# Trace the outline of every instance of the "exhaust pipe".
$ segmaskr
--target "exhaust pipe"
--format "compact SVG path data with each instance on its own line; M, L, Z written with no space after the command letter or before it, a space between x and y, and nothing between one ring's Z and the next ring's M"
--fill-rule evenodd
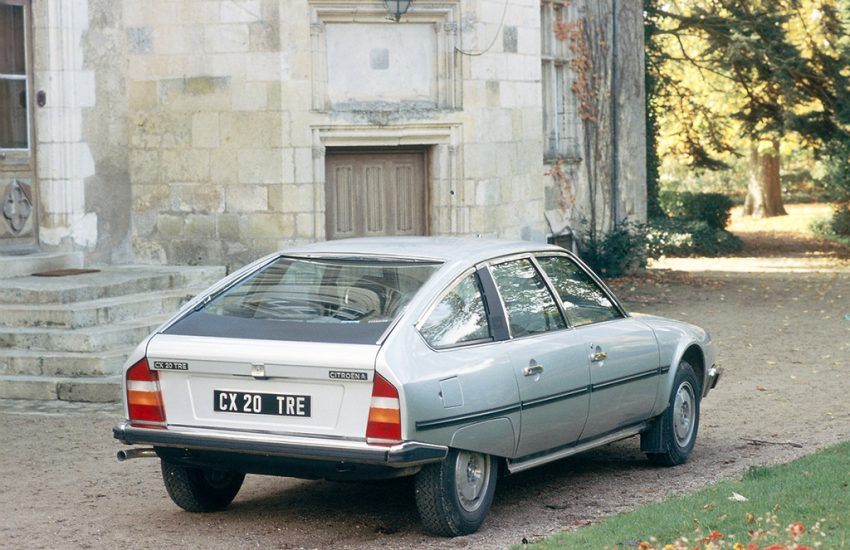
M131 459L149 457L156 457L158 456L156 452L153 448L135 448L131 449L118 451L116 456L118 461L121 462Z

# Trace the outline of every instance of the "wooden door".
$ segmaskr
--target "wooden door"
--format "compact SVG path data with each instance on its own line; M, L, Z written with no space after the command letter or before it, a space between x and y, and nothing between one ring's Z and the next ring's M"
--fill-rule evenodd
M397 152L342 153L332 152L326 156L326 235L328 239L335 239L360 236L426 235L427 231L427 205L425 151L401 151Z

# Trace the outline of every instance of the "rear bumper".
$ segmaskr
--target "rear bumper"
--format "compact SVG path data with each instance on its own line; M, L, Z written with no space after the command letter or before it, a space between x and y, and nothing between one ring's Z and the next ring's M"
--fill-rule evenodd
M245 434L187 428L152 429L135 427L125 423L113 428L114 438L126 444L142 444L200 453L208 452L258 456L300 461L313 461L380 466L402 469L443 460L448 452L448 447L416 442L406 442L389 447L373 445L358 441L336 440L267 434Z

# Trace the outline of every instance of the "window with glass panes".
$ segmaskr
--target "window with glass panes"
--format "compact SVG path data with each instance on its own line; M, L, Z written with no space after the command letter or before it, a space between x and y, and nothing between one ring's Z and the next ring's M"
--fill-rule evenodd
M29 148L28 85L26 61L26 16L25 7L22 2L0 2L0 149L13 150L25 150Z
M580 159L580 121L578 116L577 101L572 88L575 76L571 63L574 55L570 48L569 38L565 34L568 22L577 20L575 2L554 0L541 2L541 40L544 150L547 159Z

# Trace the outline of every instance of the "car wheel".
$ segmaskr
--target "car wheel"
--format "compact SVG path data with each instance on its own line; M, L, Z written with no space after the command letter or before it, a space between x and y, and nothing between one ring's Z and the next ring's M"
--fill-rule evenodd
M161 460L162 475L166 489L173 502L183 509L190 512L210 512L224 509L231 503L240 489L245 477L244 473L189 467Z
M700 386L692 366L685 361L681 361L678 367L672 390L668 407L658 420L661 440L661 452L655 452L647 453L648 458L655 464L666 466L673 466L685 463L692 451L695 444L699 425L700 399Z
M417 506L424 528L434 534L444 536L460 536L476 532L483 522L491 506L495 492L497 469L496 461L490 455L460 450L452 449L445 460L438 463L428 464L415 476L415 493Z

